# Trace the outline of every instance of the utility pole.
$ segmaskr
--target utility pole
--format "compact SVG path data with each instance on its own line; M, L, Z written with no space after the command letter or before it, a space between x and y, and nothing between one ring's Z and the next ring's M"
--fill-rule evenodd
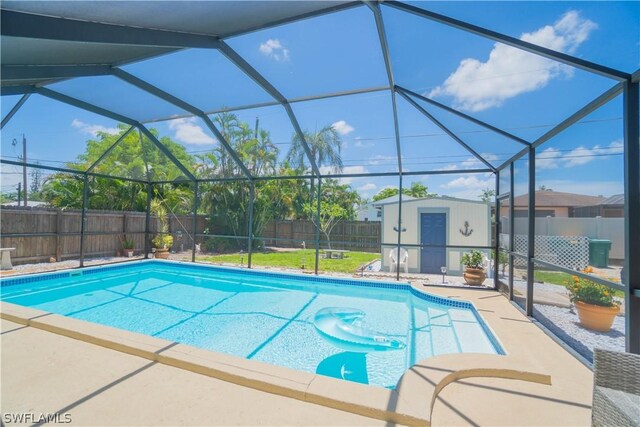
M28 204L27 189L27 169L26 164L27 160L26 153L27 153L26 138L24 134L23 135L23 158L22 156L23 164L23 181L24 201L24 205L26 208Z

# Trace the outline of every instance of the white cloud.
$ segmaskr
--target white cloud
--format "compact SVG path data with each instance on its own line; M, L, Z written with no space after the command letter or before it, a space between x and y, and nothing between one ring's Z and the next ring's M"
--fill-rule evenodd
M343 119L332 124L331 127L337 131L340 135L346 135L350 133L355 130L354 128L345 121Z
M448 171L457 170L458 168L459 167L455 164L449 164L442 167L436 169L436 170L441 171Z
M168 124L169 128L175 132L175 139L186 144L195 145L205 145L214 144L215 140L204 132L203 128L197 124L197 119L193 117L189 118L183 118L171 120Z
M485 164L475 157L471 157L461 162L462 169L467 169L486 168ZM495 155L490 153L480 153L480 156L490 163L495 162L499 158Z
M484 189L489 188L493 189L495 186L495 177L491 174L483 174L479 176L475 175L467 176L462 176L451 180L439 186L440 188L447 191L439 191L441 194L453 197L474 200L478 200L478 198Z
M573 150L566 154L564 159L566 167L570 167L582 165L589 163L594 160L616 154L623 154L623 145L622 141L614 141L604 148L597 145L590 149L581 146Z
M450 181L446 183L439 186L444 189L455 189L462 188L471 190L474 189L484 189L488 187L492 189L495 185L495 180L491 177L484 179L478 179L478 176L466 176L457 178Z
M591 148L580 146L568 152L564 153L557 149L551 147L544 150L536 156L536 168L540 170L545 169L569 168L587 164L597 159L604 159L611 155L623 154L623 142L619 140L611 142L608 146L602 147L596 145Z
M354 146L358 148L365 148L372 147L374 144L370 141L363 140L363 138L359 136L354 138L355 141Z
M343 174L364 174L370 172L363 166L345 166L340 173ZM326 166L320 166L319 169L321 174L326 175L336 174L337 172L334 167ZM364 178L352 177L345 178L338 178L339 183L344 184L350 184L357 180Z
M282 44L279 39L269 39L260 45L259 49L261 53L279 62L284 62L289 60L289 49L285 48Z
M372 183L368 183L356 188L360 191L367 191L374 190L378 187L374 184Z
M71 126L83 132L91 135L95 138L99 132L104 132L110 134L117 134L121 131L117 127L113 128L108 128L101 125L93 124L86 123L78 119L73 119Z
M454 97L454 107L470 111L480 111L501 105L504 101L516 96L543 88L553 79L563 76L572 77L573 69L556 61L550 60L504 44L496 43L485 62L472 58L463 59L456 70L443 83L430 92L429 97L450 96ZM547 25L533 32L522 34L519 39L560 52L572 53L586 40L591 32L597 28L597 24L581 17L578 11L573 10L566 13L552 25Z
M552 147L549 147L536 155L536 169L556 169L560 166L560 162L559 158L563 156L562 155L559 150Z
M373 165L388 164L392 163L397 164L397 156L383 155L377 155L370 157L367 161L369 165Z

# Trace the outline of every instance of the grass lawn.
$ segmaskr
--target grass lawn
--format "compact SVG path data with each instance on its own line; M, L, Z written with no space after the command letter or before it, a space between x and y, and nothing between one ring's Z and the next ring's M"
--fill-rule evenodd
M252 266L264 266L279 267L302 270L303 264L305 270L313 270L315 262L315 250L310 249L285 252L256 252L252 254ZM363 264L380 258L380 254L364 252L352 251L345 255L345 259L319 259L319 270L327 272L354 273ZM240 253L198 257L200 260L217 263L224 263L239 264L241 255ZM247 253L242 254L245 265L247 261Z
M562 272L540 271L536 271L534 275L534 280L538 282L543 282L549 284L562 285L560 286L566 287L566 282L571 280L572 275ZM618 290L614 290L614 295L618 297L624 297L624 292Z

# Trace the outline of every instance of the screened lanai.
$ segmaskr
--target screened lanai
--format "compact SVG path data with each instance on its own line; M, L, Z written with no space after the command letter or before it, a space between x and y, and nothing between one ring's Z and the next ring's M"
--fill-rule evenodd
M92 237L122 232L101 228L85 216L107 188L118 186L118 197L130 198L145 214L138 231L129 231L145 259L150 254L153 235L170 233L152 224L152 200L179 197L182 208L179 245L194 263L202 246L238 247L233 263L255 269L255 257L267 245L306 249L300 262L315 274L323 274L323 250L349 251L358 239L359 227L332 239L325 209L344 185L358 187L364 200L386 188L396 188L396 199L378 208L384 219L376 249L384 269L391 252L407 251L411 261L421 259L431 249L445 249L449 271L467 249L482 250L493 263L492 284L530 316L549 319L545 302L556 297L543 278L576 276L612 288L623 302L625 350L640 354L640 168L637 51L636 5L618 12L629 19L615 32L610 22L592 22L607 4L551 5L542 21L522 20L513 6L388 1L224 2L163 2L3 1L2 6L2 157L4 190L11 176L21 177L23 167L59 181L59 199L73 186L80 219L66 237L79 244L78 258L82 267ZM487 220L478 221L469 210L442 244L416 239L413 215L421 210L408 194L415 182L439 193L448 201L475 199L482 190L490 190L485 201ZM598 276L581 270L591 261L574 261L577 246L589 249L589 240L578 228L577 209L605 209L604 199L619 195L617 223L603 215L593 215L593 228L617 230L591 237L613 240L618 265ZM321 149L313 136L326 127L342 142L339 160ZM296 235L281 232L294 205L312 221ZM571 213L564 222L549 194L566 199L577 194L594 198L579 204L560 204ZM236 210L232 225L218 228L212 219L217 205ZM84 135L82 142L67 134L52 137L53 123L69 123ZM46 237L28 230L3 235L3 240ZM579 46L590 37L600 43L592 56L583 54ZM283 221L270 231L262 225L277 209ZM505 16L497 25L479 11L484 6ZM573 168L589 164L599 173L575 174ZM620 51L617 60L606 57L607 43ZM411 274L395 267L395 280L406 280ZM198 214L208 215L207 226L199 229ZM533 17L542 6L531 5Z

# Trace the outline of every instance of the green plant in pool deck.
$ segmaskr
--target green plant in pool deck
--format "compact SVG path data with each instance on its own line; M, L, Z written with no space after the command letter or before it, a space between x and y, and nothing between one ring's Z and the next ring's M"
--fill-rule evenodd
M591 280L582 277L572 276L571 281L567 285L570 295L570 299L574 304L577 310L580 323L583 327L597 331L606 332L610 330L616 317L620 310L620 303L614 299L614 291L609 287L596 283ZM590 273L593 271L592 267L587 267L583 272Z
M169 233L169 227L167 210L162 201L154 198L151 202L151 213L157 217L159 224L158 230L159 232L152 240L152 242L157 249L166 249L170 248L173 242L173 238Z
M122 244L123 249L133 249L135 248L135 244L134 240L130 239L125 239Z
M605 307L613 307L619 305L621 303L614 299L614 290L604 285L599 284L587 279L575 276L572 276L572 280L565 282L565 283L570 295L570 301L574 303L579 302ZM590 272L588 267L584 272Z
M477 250L472 250L463 254L462 259L462 264L466 267L463 276L467 284L477 286L483 284L486 279L486 274L484 270L484 257L483 253Z
M480 269L484 269L484 258L483 253L477 250L471 250L471 251L464 253L462 257L462 263L465 267L469 268Z

